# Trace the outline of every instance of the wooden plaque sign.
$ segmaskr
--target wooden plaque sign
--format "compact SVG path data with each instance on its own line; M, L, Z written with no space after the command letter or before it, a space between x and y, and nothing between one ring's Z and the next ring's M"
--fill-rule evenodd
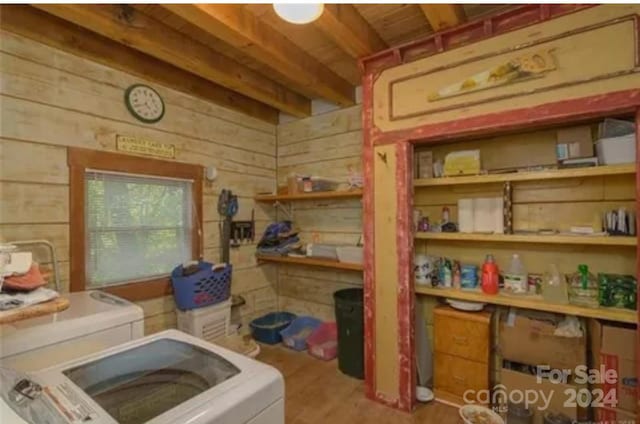
M152 156L156 157L174 159L175 157L175 146L171 144L160 143L145 139L127 136L117 135L116 138L116 150L123 152L147 156Z

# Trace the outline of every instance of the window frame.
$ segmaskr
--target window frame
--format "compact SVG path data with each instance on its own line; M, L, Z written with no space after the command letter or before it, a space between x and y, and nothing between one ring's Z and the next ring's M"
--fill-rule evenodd
M86 291L86 233L85 206L86 202L85 177L87 170L118 172L169 178L188 179L193 181L192 196L195 209L192 232L192 258L202 258L203 198L203 166L116 153L78 148L68 148L67 160L69 169L69 192L70 220L69 236L70 244L70 292ZM147 300L172 294L170 276L132 282L125 281L120 284L102 287L101 290L132 301Z

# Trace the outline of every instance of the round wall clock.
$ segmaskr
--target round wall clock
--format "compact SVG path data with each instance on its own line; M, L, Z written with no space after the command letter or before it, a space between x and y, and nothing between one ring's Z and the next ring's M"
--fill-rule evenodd
M165 112L165 108L164 103L159 93L149 86L141 84L134 84L127 88L125 92L125 103L130 113L137 119L146 123L154 123L161 120Z

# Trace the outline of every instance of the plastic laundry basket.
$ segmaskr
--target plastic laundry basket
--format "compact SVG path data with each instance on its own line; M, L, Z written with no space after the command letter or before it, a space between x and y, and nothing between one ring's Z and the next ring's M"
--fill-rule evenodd
M334 293L335 309L338 333L338 366L341 371L350 376L361 379L364 379L364 342L363 289L343 289Z
M337 355L337 326L335 322L325 322L320 325L307 340L308 353L312 356L324 360L333 360Z
M251 321L249 325L253 337L256 341L267 344L276 344L282 342L282 336L280 335L280 331L289 326L292 321L296 318L296 315L288 312L272 312Z
M305 350L307 345L306 341L313 331L321 325L323 321L310 316L302 316L293 320L290 325L281 331L280 333L282 337L284 345L298 351Z

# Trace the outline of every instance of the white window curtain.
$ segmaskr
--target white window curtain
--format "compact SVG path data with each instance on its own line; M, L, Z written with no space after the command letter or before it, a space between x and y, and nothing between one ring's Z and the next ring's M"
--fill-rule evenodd
M176 265L192 258L192 228L194 224L192 213L192 181L168 179L151 176L123 174L90 170L86 172L85 180L86 194L86 266L87 288L96 288L168 275Z

